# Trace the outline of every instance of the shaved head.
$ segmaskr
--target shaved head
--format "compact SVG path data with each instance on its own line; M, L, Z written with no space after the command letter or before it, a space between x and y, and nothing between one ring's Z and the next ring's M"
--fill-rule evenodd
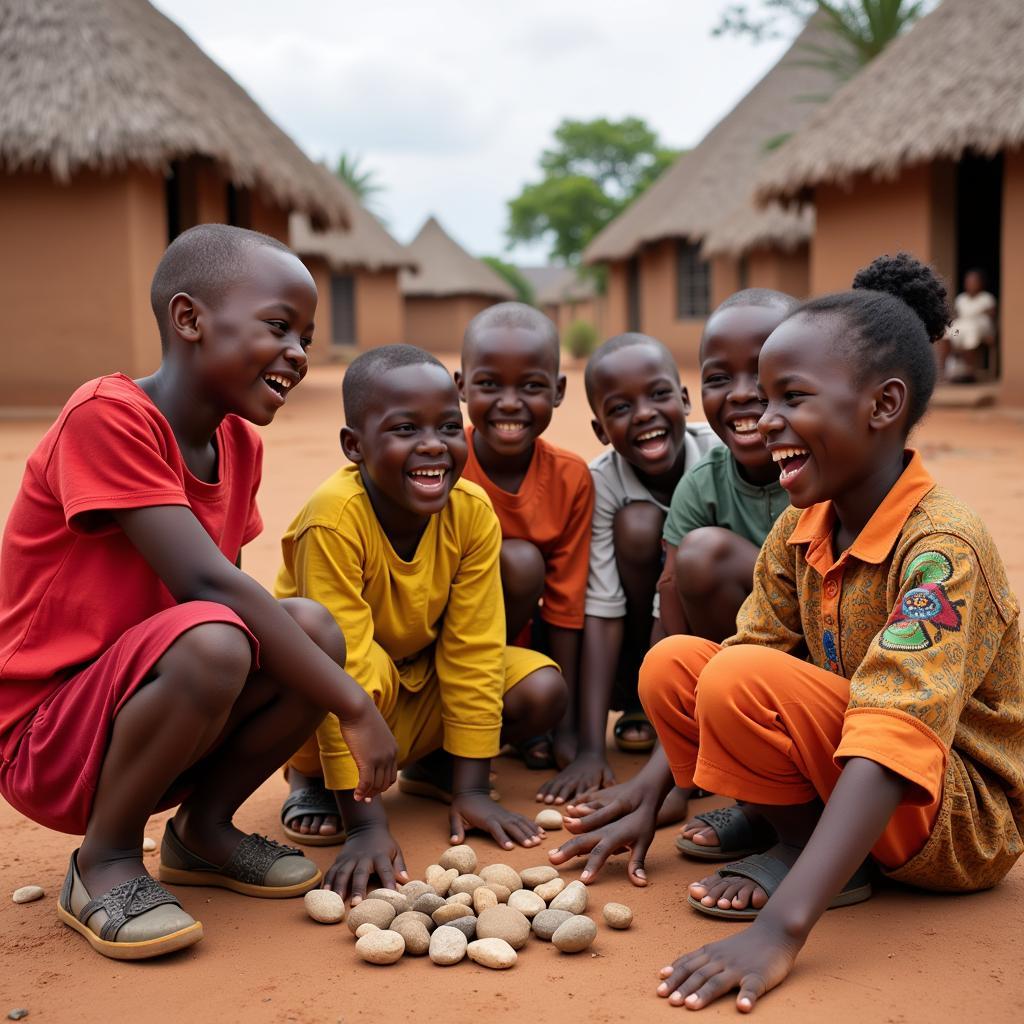
M345 371L342 385L344 414L347 426L357 430L362 427L366 414L374 395L374 389L381 377L389 371L403 367L421 365L440 368L447 375L448 371L436 357L418 347L406 344L391 344L367 351L356 358Z
M532 306L518 302L504 302L489 307L474 317L466 328L463 341L463 365L473 354L477 340L484 331L492 329L520 329L534 332L550 346L554 359L556 373L559 367L560 347L557 328L550 318Z
M662 355L666 368L670 368L671 376L679 380L678 368L670 352L661 342L650 336L637 332L628 332L616 336L606 341L596 349L586 365L584 376L585 389L589 404L596 415L596 374L599 366L609 356L625 348L643 345L657 349Z

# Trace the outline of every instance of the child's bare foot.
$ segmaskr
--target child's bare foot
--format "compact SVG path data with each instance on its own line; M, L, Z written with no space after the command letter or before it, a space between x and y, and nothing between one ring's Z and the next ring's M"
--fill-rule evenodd
M304 836L336 837L342 826L333 794L325 788L322 777L303 775L292 767L288 767L287 772L290 794L305 792L303 806L316 805L321 809L316 813L308 813L289 817L286 809L282 808L282 820L287 829Z
M724 910L745 910L749 908L759 910L767 903L769 896L762 887L751 879L740 877L723 877L716 873L689 885L689 896L708 907L717 907ZM767 850L766 854L790 867L794 864L802 851L802 847L779 843Z
M720 849L722 856L744 856L752 850L766 849L776 837L770 823L749 804L739 801L730 807L713 810L690 819L681 830L679 839L705 849L712 854ZM686 852L685 845L680 846Z

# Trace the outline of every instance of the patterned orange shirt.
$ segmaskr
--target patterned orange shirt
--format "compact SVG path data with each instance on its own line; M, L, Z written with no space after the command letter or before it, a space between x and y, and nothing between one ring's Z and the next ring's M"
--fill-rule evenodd
M959 891L989 887L1002 879L1024 850L1024 660L1018 623L1019 607L992 539L980 519L944 488L936 486L917 453L908 452L907 468L851 546L837 557L833 553L834 514L831 502L783 512L764 545L755 568L754 589L737 616L737 633L724 644L760 644L795 654L850 680L850 701L835 761L864 756L908 780L907 802L926 806L942 798L929 842L911 860L889 874L897 880L933 889Z

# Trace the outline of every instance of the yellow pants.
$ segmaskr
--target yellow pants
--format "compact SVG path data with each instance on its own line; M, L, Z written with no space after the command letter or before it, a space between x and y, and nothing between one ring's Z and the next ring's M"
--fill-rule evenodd
M439 685L430 665L427 671L427 679L415 693L402 686L403 667L398 666L386 677L375 680L369 691L377 707L394 735L398 748L399 768L441 748L444 735ZM358 781L358 769L347 747L332 750L330 756L321 759L318 741L314 734L287 763L306 776L322 775L328 788L335 790L352 790ZM544 667L558 667L551 659L542 653L524 648L511 646L505 648L505 676L503 693L507 693L528 676ZM422 661L407 667L420 680L423 674Z

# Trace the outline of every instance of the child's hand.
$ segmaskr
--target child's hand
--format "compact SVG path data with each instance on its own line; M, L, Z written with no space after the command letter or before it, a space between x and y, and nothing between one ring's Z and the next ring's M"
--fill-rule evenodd
M361 901L366 893L370 877L375 874L380 881L381 887L393 889L409 879L401 850L386 826L371 825L366 827L348 831L344 847L326 873L324 887L336 892L354 905Z
M750 1012L759 998L782 982L791 971L801 944L796 940L759 921L744 931L700 948L679 958L672 965L661 968L657 994L676 1006L684 1006L689 1009L700 1009L732 990L739 988L736 1005L739 1012Z
M548 804L562 804L583 794L614 784L615 780L612 770L606 759L598 754L582 753L556 776L541 786L536 796L536 801Z
M370 803L372 799L386 791L395 781L397 774L397 747L394 736L368 695L359 710L339 720L341 731L359 770L359 779L352 796L356 802Z
M544 830L524 816L508 811L483 792L458 793L453 800L450 817L452 845L464 843L466 828L476 828L489 833L504 849L511 850L515 844L527 847L537 846L545 834Z

